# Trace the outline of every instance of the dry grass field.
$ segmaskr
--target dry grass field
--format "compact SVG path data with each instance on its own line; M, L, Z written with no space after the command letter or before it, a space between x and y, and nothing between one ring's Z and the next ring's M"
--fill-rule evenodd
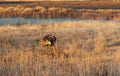
M120 22L114 21L109 22L99 21L95 20L97 21L69 21L61 23L54 23L52 24L48 23L28 25L16 26L8 25L0 26L0 39L1 43L0 48L0 76L119 76L120 74ZM58 48L56 50L51 48L49 49L43 47L39 44L43 36L48 33L52 33L56 35ZM52 55L53 51L55 54L55 56Z
M22 1L24 2L12 2L8 1L10 2L0 2L0 17L3 18L17 17L28 18L34 18L32 17L37 18L72 18L89 19L106 20L120 20L120 2L118 1L119 2L113 1L104 1L106 2L100 1L46 1L26 2Z
M27 7L19 6L19 5L15 7L0 7L0 17L3 18L9 18L13 17L12 18L16 17L27 18L69 18L84 19L90 19L105 20L120 20L120 10L118 9L95 9L97 10L91 9L79 9L65 8L55 7L51 7L47 8L39 6L31 7Z
M6 7L6 3L8 7L9 6L15 6L19 5L27 7L31 7L40 6L48 8L51 7L58 7L67 8L82 9L119 9L120 7L120 1L109 1L111 0L107 1L76 1L72 0L74 1L10 1L6 2L4 1L0 1L0 6Z
M120 76L120 21L120 2L112 1L63 1L52 1L20 2L12 2L8 1L10 2L0 2L0 18L20 18L43 18L47 19L58 18L73 18L77 20L70 21L56 22L48 23L50 22L45 22L38 24L22 24L18 23L18 25L6 24L2 24L0 27L0 76ZM43 37L49 33L50 33L54 34L57 38L57 42L55 46L57 48L51 47L45 47L41 46L41 42ZM78 20L76 19L86 19L84 20Z

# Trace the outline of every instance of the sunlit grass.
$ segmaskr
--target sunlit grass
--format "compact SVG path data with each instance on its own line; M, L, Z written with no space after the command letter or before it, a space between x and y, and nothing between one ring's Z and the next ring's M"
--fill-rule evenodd
M3 18L17 17L28 18L34 18L32 17L37 18L67 18L65 17L73 18L88 19L92 19L96 20L94 19L101 20L118 20L119 22L120 18L120 10L118 9L95 9L97 10L91 9L75 9L71 8L57 7L51 7L45 8L47 7L37 6L37 5L33 7L27 7L18 5L15 7L0 7L0 17Z
M119 76L120 74L120 60L119 62L120 55L120 51L119 53L120 47L120 34L119 36L120 30L120 22L108 21L109 22L100 21L96 21L92 20L94 21L68 21L61 23L49 23L37 24L30 25L30 24L19 26L14 26L8 25L4 26L0 26L0 38L3 42L1 43L0 52L0 75L3 76ZM48 49L43 47L39 44L43 36L48 33L52 33L56 35L58 48L56 54L57 55L53 57L52 52L56 50L52 49Z

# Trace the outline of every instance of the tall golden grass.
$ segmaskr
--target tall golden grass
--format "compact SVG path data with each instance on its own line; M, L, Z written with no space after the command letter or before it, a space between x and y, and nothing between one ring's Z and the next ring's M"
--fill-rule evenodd
M0 76L119 76L120 74L120 45L120 34L119 36L120 30L120 23L118 22L112 22L92 21L87 21L89 22L83 21L74 21L72 22L68 21L66 22L49 24L51 23L33 25L13 26L5 25L7 26L0 26L0 40L6 41L8 42L9 40L9 44L3 43L1 44L0 51ZM53 33L55 34L57 38L58 48L56 51L58 51L56 56L54 57L51 55L52 49L47 50L47 49L41 46L40 46L39 42L40 42L42 38L46 33Z
M111 20L120 20L120 10L118 9L96 9L98 10L90 9L74 9L59 7L60 8L56 7L51 7L47 8L39 6L29 7L24 7L19 5L15 7L0 7L0 17L24 17L31 18L29 17L40 18L62 18L60 17L64 18L68 17L73 18L90 19L96 19L100 20L98 19Z

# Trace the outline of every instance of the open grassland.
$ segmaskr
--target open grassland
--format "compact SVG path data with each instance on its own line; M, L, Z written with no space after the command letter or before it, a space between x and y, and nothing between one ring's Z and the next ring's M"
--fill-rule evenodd
M120 20L120 2L118 1L119 2L113 1L38 1L34 2L36 1L24 2L25 1L21 2L12 2L8 1L10 2L0 2L0 15L1 19L2 17L6 18L11 17L15 17L32 18L30 17L39 18L65 18L67 17L72 18L89 19L97 19L101 20L99 19L108 20Z
M66 22L49 24L51 23L45 23L37 25L32 25L12 26L10 25L0 26L0 38L1 42L0 53L0 76L119 76L120 74L120 22L116 22L92 21L74 21L72 22L68 21ZM54 50L55 49L47 49L43 47L39 44L43 36L48 33L52 33L56 35L57 39L57 41L58 49ZM50 54L54 51L56 51L54 57Z
M73 18L86 19L90 19L105 20L120 20L120 10L118 9L96 9L98 10L90 9L79 9L65 8L55 7L51 7L47 8L39 6L31 7L27 7L19 6L19 5L15 7L0 7L0 17L3 18L19 17L26 18Z
M48 8L51 7L58 7L67 8L82 9L119 9L120 7L120 1L112 1L108 0L110 1L10 1L6 2L2 1L0 2L0 6L6 7L9 6L15 6L19 5L27 7L31 7L40 6Z

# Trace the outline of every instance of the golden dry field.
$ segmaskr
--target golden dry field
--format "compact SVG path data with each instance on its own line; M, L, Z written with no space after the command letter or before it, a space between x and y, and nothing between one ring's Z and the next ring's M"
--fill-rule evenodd
M11 1L6 2L1 0L0 5L0 76L120 76L120 1L35 1L31 1L27 2L23 1L19 1L15 2ZM41 43L44 36L50 33L56 35L57 41L54 47L42 47Z
M0 17L3 18L19 17L24 18L73 18L88 19L107 20L120 20L120 1L104 1L106 2L100 1L36 1L24 2L26 1L20 2L16 1L14 2L10 1L6 2L3 1L3 3L1 0L0 5Z
M50 1L44 1L46 0L40 1L14 1L10 0L12 1L0 1L0 6L6 7L6 3L8 7L12 6L16 6L19 5L27 7L31 7L40 6L48 8L49 7L62 7L67 8L82 9L119 9L120 7L120 1L113 1L109 0L108 2L107 0L105 1L100 0L102 1L99 0L95 1L96 0L84 1L79 1L75 0L71 1L67 0L69 1L65 0L67 1L56 1L58 0Z
M32 24L34 25L29 24L25 25L17 26L8 25L0 26L0 37L1 41L0 54L0 76L119 76L120 74L120 22L118 21L110 21L106 22L102 21L93 20L89 21L68 21L61 23L56 23L50 24L52 23ZM40 45L40 42L42 38L46 33L52 33L56 35L58 48L56 50L51 48L49 49L45 48ZM52 53L56 54L53 57Z

